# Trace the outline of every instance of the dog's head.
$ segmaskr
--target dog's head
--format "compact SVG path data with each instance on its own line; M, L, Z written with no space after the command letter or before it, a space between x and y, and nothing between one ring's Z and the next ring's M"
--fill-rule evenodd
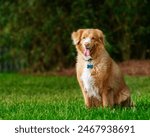
M102 31L98 29L81 29L77 30L78 31L72 33L72 39L75 46L76 44L77 51L84 55L86 57L90 57L95 56L93 55L97 53L96 52L103 48L104 48L104 36Z

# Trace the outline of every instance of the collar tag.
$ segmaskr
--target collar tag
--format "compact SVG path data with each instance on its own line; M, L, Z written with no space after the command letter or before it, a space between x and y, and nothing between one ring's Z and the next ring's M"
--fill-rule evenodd
M91 64L87 64L87 68L90 69L94 68L93 67L93 65Z

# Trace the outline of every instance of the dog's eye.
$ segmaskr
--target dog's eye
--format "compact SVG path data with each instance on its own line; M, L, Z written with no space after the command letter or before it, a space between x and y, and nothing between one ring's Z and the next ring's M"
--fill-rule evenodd
M87 38L85 37L81 38L83 39Z
M92 37L92 40L96 39L94 38L96 37Z

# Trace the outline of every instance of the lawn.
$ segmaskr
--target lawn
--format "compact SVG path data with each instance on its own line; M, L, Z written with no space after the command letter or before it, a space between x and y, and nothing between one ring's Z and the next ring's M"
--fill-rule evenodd
M77 81L75 77L51 76L38 76L15 74L2 74L1 72L0 77L0 119L26 120L27 119L34 120L38 119L39 120L44 119L42 120L63 119L72 119L70 120L79 119L87 119L93 120L97 119L101 120L108 119L108 120L115 119L150 119L150 77L132 77L126 76L125 79L130 88L132 92L132 97L135 103L136 104L134 108L97 108L89 109L85 108L81 92L78 85Z

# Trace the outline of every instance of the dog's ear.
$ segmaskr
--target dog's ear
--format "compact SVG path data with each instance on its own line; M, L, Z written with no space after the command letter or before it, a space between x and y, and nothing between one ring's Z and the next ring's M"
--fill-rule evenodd
M100 39L100 40L104 46L105 41L105 37L102 31L98 29L96 29L96 31Z
M77 30L77 31L72 33L71 37L73 41L74 46L75 45L79 44L81 37L82 33L84 30L85 29L81 29Z

